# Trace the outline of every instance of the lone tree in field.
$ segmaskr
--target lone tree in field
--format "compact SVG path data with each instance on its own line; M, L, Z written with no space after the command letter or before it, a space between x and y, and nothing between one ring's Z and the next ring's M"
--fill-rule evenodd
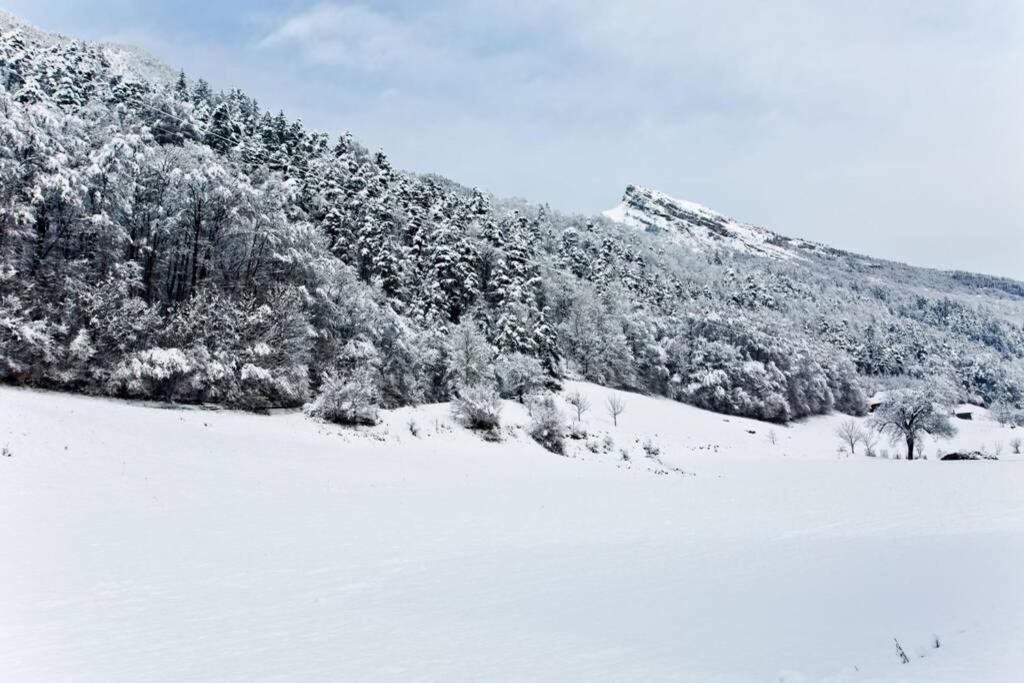
M856 444L864 440L864 432L855 420L849 419L840 424L837 428L835 433L845 445L849 447L850 454L854 456Z
M919 438L923 433L938 438L948 438L956 435L956 430L951 423L948 415L932 392L904 389L891 392L887 400L876 411L871 419L872 426L882 433L887 434L894 443L904 440L907 450L907 459L912 460L916 452L915 448Z
M577 421L581 420L583 415L591 406L589 399L588 399L578 391L568 395L566 399L569 404L574 407L577 413Z
M606 405L608 413L613 419L613 424L617 427L617 418L625 411L625 403L621 398L614 394L608 397Z

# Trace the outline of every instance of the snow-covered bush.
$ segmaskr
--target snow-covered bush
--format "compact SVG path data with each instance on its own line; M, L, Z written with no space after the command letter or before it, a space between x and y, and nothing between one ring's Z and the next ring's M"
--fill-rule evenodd
M588 433L587 428L580 423L579 420L573 420L567 431L567 436L572 440L577 441L581 441L588 438Z
M480 383L460 387L452 403L452 409L455 417L467 427L476 430L493 431L500 427L501 399L497 391L489 385Z
M565 450L565 421L552 394L546 394L533 402L531 406L531 419L528 430L531 437L546 449L557 454L563 454Z
M317 397L303 409L308 416L344 425L375 425L380 420L375 390L367 377L357 374L347 378L330 376L325 380Z
M516 400L523 404L527 395L535 392L544 386L545 374L540 362L536 358L517 352L508 354L500 354L497 358L494 365L494 373L497 379L500 394L503 398Z
M191 399L196 393L196 364L185 350L178 348L161 348L157 347L136 352L118 364L111 375L110 383L115 392L137 398L156 398L170 401Z
M53 339L47 321L31 320L21 301L16 296L0 297L0 380L23 381L31 380L38 371L39 366L47 363L52 359Z
M309 395L309 376L307 366L297 365L269 369L253 363L245 363L239 371L237 390L228 401L233 405L252 410L263 410L275 406L291 406L300 405Z

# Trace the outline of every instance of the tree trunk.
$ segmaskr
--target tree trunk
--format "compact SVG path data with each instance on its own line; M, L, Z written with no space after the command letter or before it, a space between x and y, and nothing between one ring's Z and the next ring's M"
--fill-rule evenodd
M906 437L907 451L907 459L913 461L914 457L915 437L913 435L909 435Z

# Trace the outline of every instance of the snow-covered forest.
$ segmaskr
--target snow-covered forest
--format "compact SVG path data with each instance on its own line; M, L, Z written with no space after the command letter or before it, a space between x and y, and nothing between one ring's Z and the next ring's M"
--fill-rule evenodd
M876 389L926 382L949 399L1019 410L1024 403L1024 284L986 276L919 269L823 248L808 249L801 259L762 258L728 246L702 252L600 217L568 215L522 201L501 199L439 177L396 170L383 152L369 152L350 136L309 130L298 120L265 110L241 91L216 92L197 74L177 73L128 48L89 44L39 32L3 15L0 26L0 381L107 395L222 404L252 409L309 404L324 411L343 403L342 419L372 422L374 409L451 399L455 395L520 397L525 389L571 377L670 398L712 410L781 422L835 410L861 416Z

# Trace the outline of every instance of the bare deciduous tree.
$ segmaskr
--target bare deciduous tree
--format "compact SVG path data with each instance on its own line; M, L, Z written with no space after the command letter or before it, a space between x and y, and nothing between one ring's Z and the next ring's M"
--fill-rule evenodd
M1008 404L1001 402L995 402L989 408L991 416L1002 426L1006 426L1012 424L1014 421L1014 416L1012 408Z
M879 455L877 451L878 439L879 439L878 434L869 430L865 430L862 439L864 446L864 452L867 457L876 457Z
M617 427L617 418L625 411L625 402L618 396L614 394L608 397L606 406L609 414L613 419L613 424Z
M590 409L591 405L590 401L578 391L568 395L566 399L569 404L574 407L577 413L577 421L582 420L582 415Z
M839 425L836 429L835 433L849 449L850 454L855 454L855 450L856 444L864 440L864 435L863 431L857 422L852 419L848 419Z

